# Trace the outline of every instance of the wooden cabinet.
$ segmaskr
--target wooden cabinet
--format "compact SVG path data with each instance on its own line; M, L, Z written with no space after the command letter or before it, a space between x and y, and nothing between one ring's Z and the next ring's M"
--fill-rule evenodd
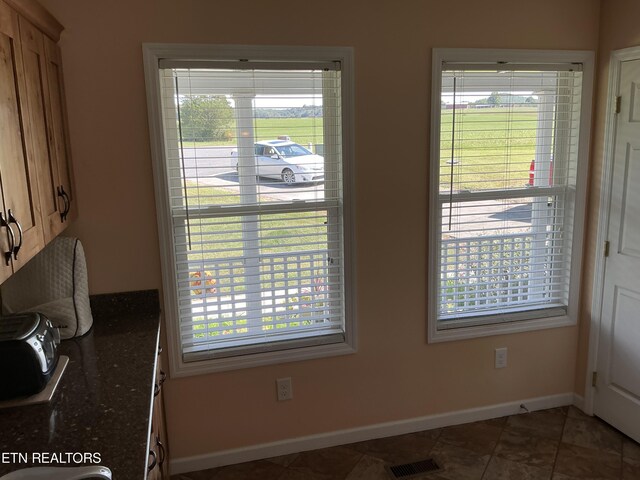
M0 281L4 280L45 246L40 206L40 195L36 180L37 176L35 157L29 133L30 112L28 100L23 94L26 89L26 79L22 59L21 43L19 37L19 15L5 4L0 2L0 126L0 186L3 201L0 210Z
M157 362L153 407L151 419L151 430L149 442L150 450L150 454L147 480L169 479L168 444L165 424L162 387L166 379L166 375L162 368L161 356L159 351Z
M20 36L22 47L24 70L26 81L26 96L28 100L29 121L27 125L33 147L33 155L37 170L38 187L40 194L41 219L47 243L63 231L76 210L72 202L73 190L71 186L70 160L62 79L60 56L58 46L26 19L20 18Z
M62 28L41 6L32 0L0 0L0 126L0 235L0 282L5 280L65 229L71 219L75 218L77 209L75 204L60 52L56 43Z
M60 202L55 203L59 210L52 212L46 212L48 223L45 221L45 237L48 242L65 229L67 224L77 216L77 207L74 196L73 177L71 162L71 154L68 131L68 125L60 48L49 37L43 36L47 78L50 106L49 138L51 183L46 192L62 199L63 210L60 209Z

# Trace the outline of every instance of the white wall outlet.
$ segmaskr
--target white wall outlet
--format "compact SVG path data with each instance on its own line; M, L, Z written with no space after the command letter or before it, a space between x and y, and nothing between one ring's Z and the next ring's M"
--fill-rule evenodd
M291 377L285 378L280 378L276 380L277 392L277 397L278 401L289 400L293 398L292 386Z
M507 367L507 350L506 346L501 348L496 348L495 351L495 367L496 369L500 368L504 368Z

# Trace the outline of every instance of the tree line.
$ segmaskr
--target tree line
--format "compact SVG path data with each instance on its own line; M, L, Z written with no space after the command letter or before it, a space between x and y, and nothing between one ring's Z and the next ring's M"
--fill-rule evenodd
M206 141L229 140L233 138L235 127L235 116L231 102L223 95L199 95L181 98L180 103L180 123L182 139L186 141ZM306 105L300 107L272 108L254 108L254 117L259 118L297 118L322 117L322 106Z
M305 105L301 107L275 108L255 108L255 114L256 118L303 118L322 117L323 111L321 106Z
M508 93L492 92L489 97L480 99L471 103L475 105L493 105L498 106L503 105L526 104L534 105L537 104L537 100L532 96L521 96Z

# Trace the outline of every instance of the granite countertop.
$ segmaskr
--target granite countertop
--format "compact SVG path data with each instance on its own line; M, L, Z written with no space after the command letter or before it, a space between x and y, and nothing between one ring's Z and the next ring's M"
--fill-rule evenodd
M12 408L0 410L0 475L22 468L45 465L32 463L33 453L50 454L61 461L50 466L74 466L71 454L100 454L100 464L111 469L116 480L139 480L144 478L148 453L149 419L153 397L154 374L158 348L159 316L158 292L154 290L90 297L94 321L92 329L82 337L62 342L59 349L61 355L69 356L70 360L51 402L47 404ZM28 463L23 463L16 453L28 457ZM95 456L86 465L94 462Z

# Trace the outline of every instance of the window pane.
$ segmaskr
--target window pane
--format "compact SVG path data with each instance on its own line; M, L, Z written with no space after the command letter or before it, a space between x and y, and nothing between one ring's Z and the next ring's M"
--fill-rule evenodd
M441 100L440 147L440 192L447 192L515 189L535 186L563 185L575 179L578 132L576 127L580 112L580 95L575 94L581 86L581 72L534 72L444 71L443 76L443 88Z
M173 104L176 116L164 125L168 135L177 141L167 143L167 153L172 159L170 175L174 178L185 178L188 187L204 185L223 188L230 193L224 197L198 198L198 206L232 203L232 194L238 195L236 203L251 205L297 200L321 200L339 197L341 185L338 172L332 164L325 165L325 153L341 156L341 117L339 88L340 72L332 71L217 70L207 69L172 69L170 81L165 82L165 102ZM180 196L179 181L171 194Z
M562 196L552 196L446 203L442 207L442 218L452 221L443 226L441 241L441 292L439 300L439 315L442 321L453 320L463 314L489 315L519 310L528 307L546 308L552 306L566 305L566 272L565 257L568 250L568 238L563 229L564 203Z
M248 353L259 346L262 351L287 347L287 342L311 339L317 343L341 342L345 338L343 278L340 72L319 70L248 70L172 68L163 70L165 128L168 174L173 221L181 338L184 361Z
M536 309L550 309L565 312L568 301L573 216L577 166L582 73L577 71L475 69L442 71L439 172L440 238L439 244L440 270L437 317L443 327L481 316L480 322L509 321L504 315Z

